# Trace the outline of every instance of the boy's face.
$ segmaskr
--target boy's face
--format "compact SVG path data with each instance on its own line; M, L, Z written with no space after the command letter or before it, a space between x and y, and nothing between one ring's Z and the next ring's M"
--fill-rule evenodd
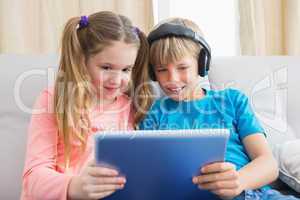
M157 65L154 67L156 78L165 94L171 98L177 101L187 100L191 98L190 94L191 95L196 88L199 82L198 67L198 62L193 56L187 56L179 60L171 63Z

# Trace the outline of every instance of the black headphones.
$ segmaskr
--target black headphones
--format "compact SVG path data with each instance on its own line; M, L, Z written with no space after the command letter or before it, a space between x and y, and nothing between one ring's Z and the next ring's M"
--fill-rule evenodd
M198 64L198 68L199 74L202 78L208 74L210 64L211 56L211 50L208 44L204 39L204 38L189 28L184 25L182 25L171 23L164 23L157 28L151 32L149 34L147 38L149 43L149 47L155 41L163 38L175 36L176 37L183 37L188 38L200 44L202 48L199 55ZM154 81L156 80L154 71L153 66L149 65L149 72L150 78Z

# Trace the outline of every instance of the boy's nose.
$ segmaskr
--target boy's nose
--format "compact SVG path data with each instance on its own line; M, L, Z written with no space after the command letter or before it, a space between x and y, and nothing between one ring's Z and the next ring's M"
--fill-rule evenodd
M175 70L170 70L169 73L168 78L169 80L167 81L174 82L178 81L179 77L178 72Z

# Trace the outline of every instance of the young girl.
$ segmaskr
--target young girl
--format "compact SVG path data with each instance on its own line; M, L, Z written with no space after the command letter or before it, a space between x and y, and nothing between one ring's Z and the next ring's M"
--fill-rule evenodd
M38 113L33 114L29 128L27 151L23 177L22 200L44 199L101 199L124 187L126 181L124 177L120 177L116 170L96 166L93 157L93 132L104 130L119 130L132 129L143 116L141 112L135 112L137 107L144 109L148 109L151 102L136 98L136 104L133 105L130 97L147 95L150 91L147 85L139 86L148 80L147 70L148 58L148 43L145 35L137 28L132 25L128 18L109 12L99 12L89 16L75 17L68 21L63 32L61 55L58 72L54 88L48 88L43 91L37 100L35 108ZM138 94L134 93L138 86Z
M157 80L161 88L167 97L155 101L144 120L139 125L140 129L190 129L213 128L226 128L230 130L230 136L227 147L225 158L225 162L220 162L207 165L201 168L199 175L190 180L200 188L209 190L223 199L275 200L280 199L295 199L297 198L284 196L278 192L271 189L267 184L275 180L278 175L278 168L266 141L264 131L250 107L247 97L238 90L228 89L221 91L205 90L199 86L199 80L207 74L210 58L210 49L208 45L202 37L199 28L192 22L185 19L176 18L167 20L155 27L148 37L150 45L150 66L149 71L153 80Z

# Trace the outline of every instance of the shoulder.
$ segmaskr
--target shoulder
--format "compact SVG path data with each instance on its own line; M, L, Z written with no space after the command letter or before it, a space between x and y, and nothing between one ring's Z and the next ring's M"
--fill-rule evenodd
M124 108L128 106L128 107L132 107L133 106L132 104L132 100L128 95L124 94L120 95L117 99L117 105L118 107L122 107Z
M243 92L240 91L240 90L232 88L225 88L227 89L219 90L208 90L209 94L210 94L214 96L228 96L233 97L241 95L244 95Z
M47 87L41 90L40 95L41 96L54 96L54 86L49 86L51 87Z
M124 94L120 95L118 98L118 102L122 104L123 103L131 103L131 99L128 95Z
M208 91L209 95L213 97L214 99L218 99L219 98L223 100L233 102L231 103L236 103L240 101L248 99L247 98L247 96L241 91L237 89L229 88L227 88L223 90L210 90Z
M146 118L158 117L162 115L162 111L164 110L165 103L164 105L164 99L156 99L152 104L147 112L146 116L148 117Z
M51 108L52 110L54 103L54 88L55 87L51 86L43 89L39 94L36 99L34 107L35 109L42 108Z
M127 95L125 94L120 95L117 99L117 100L114 104L112 108L115 109L117 109L119 113L124 113L125 111L125 113L129 112L130 113L134 113L135 111L134 107L132 103L132 99Z
M139 129L144 130L153 130L158 129L160 120L161 116L162 118L161 105L161 99L156 99L152 104L144 118L139 124Z
M221 110L230 115L234 116L237 110L240 110L249 104L247 96L244 93L239 90L230 88L227 88L223 90L209 90L208 93L210 97L210 102Z
M173 102L170 98L166 97L163 97L155 100L150 108L150 111L156 111L169 110L172 106Z

